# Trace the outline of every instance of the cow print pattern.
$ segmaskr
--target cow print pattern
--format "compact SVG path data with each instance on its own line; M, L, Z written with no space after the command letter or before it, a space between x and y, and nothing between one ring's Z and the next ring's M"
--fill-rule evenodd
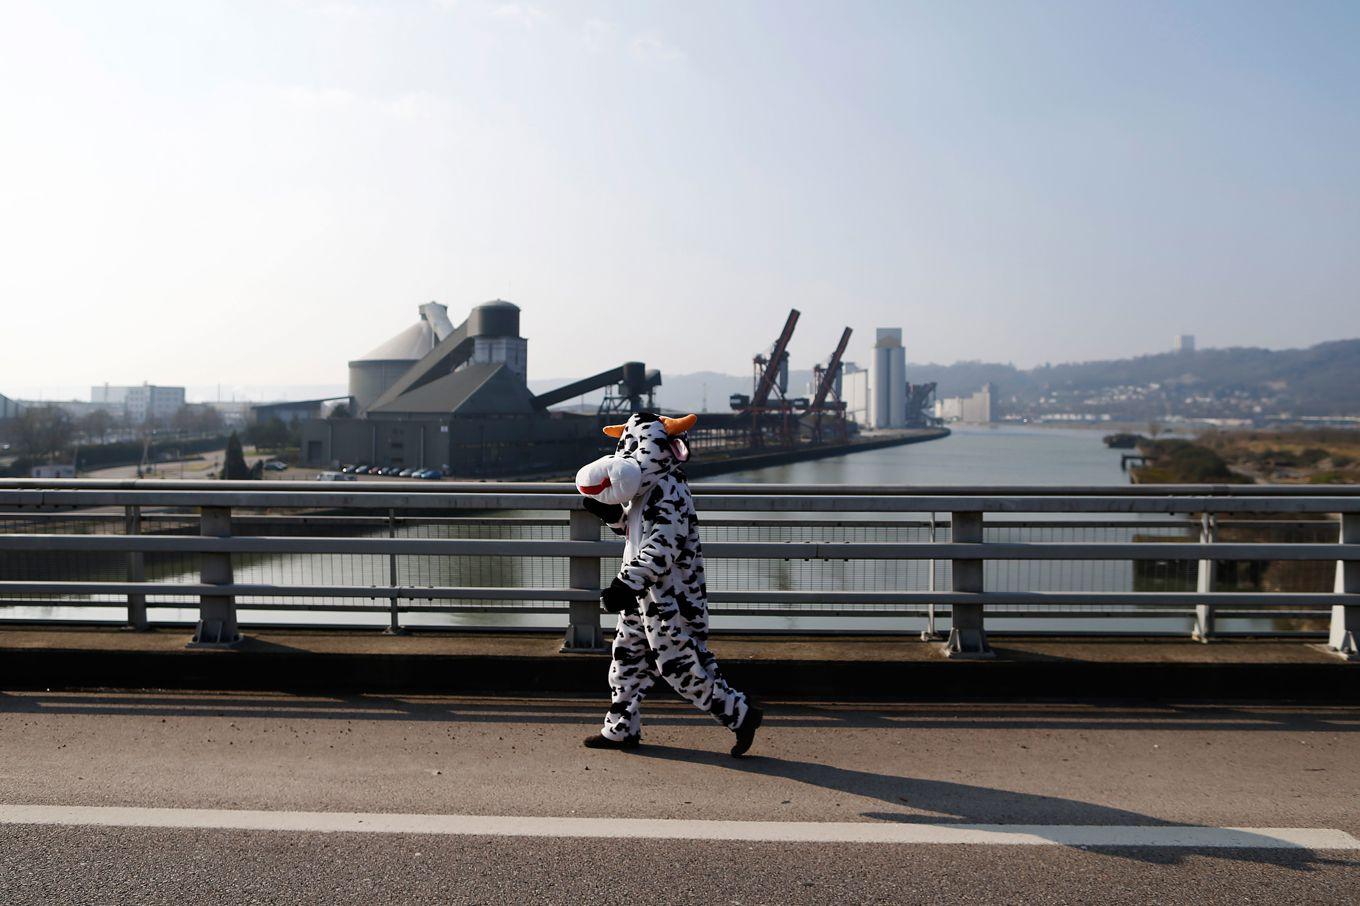
M707 649L708 619L703 557L692 496L663 424L653 413L637 413L630 418L614 455L634 460L643 474L639 494L625 506L623 518L609 526L616 534L625 534L632 509L642 506L640 539L635 551L630 541L618 578L639 594L640 612L619 614L609 674L612 700L602 733L615 741L641 732L640 705L659 676L680 695L730 729L740 726L747 712L747 696L733 689L722 675L715 656Z

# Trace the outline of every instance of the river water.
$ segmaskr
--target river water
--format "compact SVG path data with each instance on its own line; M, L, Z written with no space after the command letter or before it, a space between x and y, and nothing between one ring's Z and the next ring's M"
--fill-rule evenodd
M1003 426L956 426L950 436L935 441L868 451L837 457L760 469L714 477L714 481L792 483L946 485L1125 485L1129 480L1120 468L1120 451L1106 448L1098 431Z

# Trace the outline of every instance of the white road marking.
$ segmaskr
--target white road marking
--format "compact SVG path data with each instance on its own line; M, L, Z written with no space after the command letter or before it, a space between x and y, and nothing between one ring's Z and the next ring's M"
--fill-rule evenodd
M975 825L879 822L808 822L494 816L70 806L0 804L0 824L90 826L275 831L603 838L840 843L1135 847L1360 850L1360 840L1341 830L1321 828L1227 828L1192 826Z

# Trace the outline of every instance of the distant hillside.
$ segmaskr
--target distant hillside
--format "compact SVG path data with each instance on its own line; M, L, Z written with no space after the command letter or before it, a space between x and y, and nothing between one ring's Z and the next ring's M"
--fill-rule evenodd
M1111 387L1159 385L1198 395L1222 395L1237 392L1272 402L1274 407L1301 415L1353 414L1360 411L1360 338L1327 342L1303 349L1272 350L1246 347L1201 350L1191 353L1172 352L1126 359L1045 366L1023 371L1009 365L964 362L951 365L908 365L908 378L914 381L937 381L940 395L949 396L971 393L985 381L996 383L1000 399L1031 403L1055 391L1094 393Z

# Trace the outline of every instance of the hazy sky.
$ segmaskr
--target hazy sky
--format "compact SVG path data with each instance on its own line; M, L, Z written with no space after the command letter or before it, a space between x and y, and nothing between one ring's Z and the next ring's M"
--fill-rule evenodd
M839 2L605 3L385 2L0 2L0 393L108 382L295 384L344 383L345 364L413 321L419 302L445 301L456 324L471 305L500 295L521 305L532 378L583 375L634 357L669 372L748 371L750 356L771 342L790 305L804 312L792 350L795 368L827 356L845 323L857 329L850 356L864 361L874 326L903 326L910 361L1065 361L1162 351L1176 332L1195 332L1201 345L1297 346L1360 333L1360 3Z

